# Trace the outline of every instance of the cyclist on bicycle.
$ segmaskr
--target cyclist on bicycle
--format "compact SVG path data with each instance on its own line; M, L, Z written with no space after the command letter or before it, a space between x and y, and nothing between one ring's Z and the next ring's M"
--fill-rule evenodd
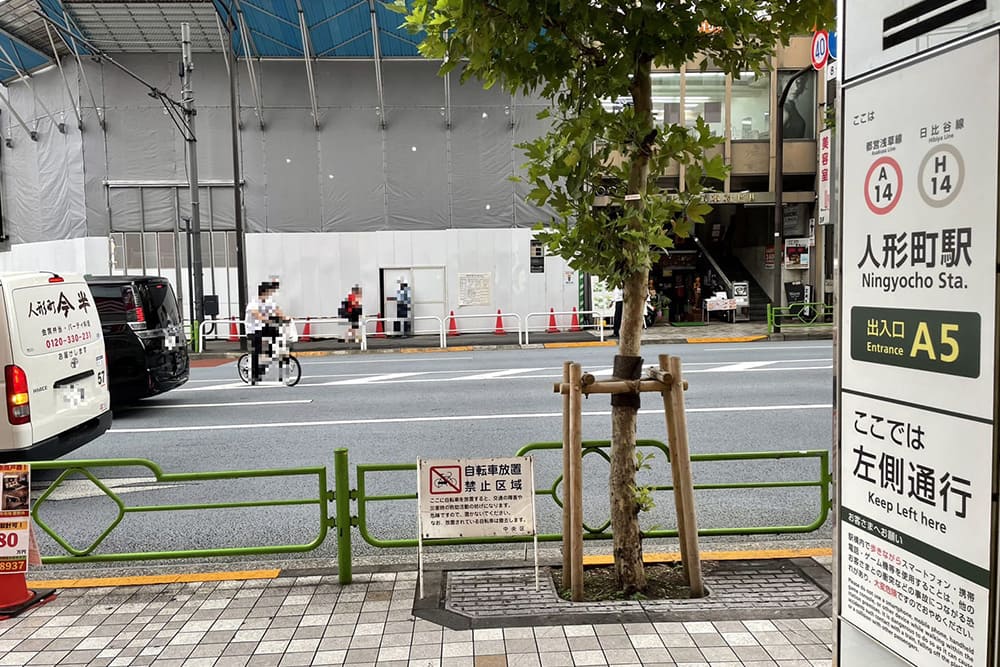
M268 339L267 358L271 357L275 340L280 334L278 326L286 319L276 301L279 285L278 280L260 282L256 299L248 303L245 318L245 324L246 332L252 343L251 364L251 384L255 385L262 380L263 372L260 367L260 358L264 338Z

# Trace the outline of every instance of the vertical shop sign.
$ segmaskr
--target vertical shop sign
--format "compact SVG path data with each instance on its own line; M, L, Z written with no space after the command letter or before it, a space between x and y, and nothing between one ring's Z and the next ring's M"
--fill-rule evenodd
M817 224L825 225L830 223L831 192L832 176L832 164L831 160L832 154L833 132L830 128L821 132L819 136L819 146L817 170L818 180Z
M842 290L839 414L839 620L864 633L869 643L843 642L838 657L843 667L874 663L875 651L887 649L910 664L926 667L986 667L989 653L992 564L995 447L997 279L997 189L1000 40L994 32L915 59L844 87L843 145Z
M0 574L27 572L29 543L30 471L30 464L0 464Z

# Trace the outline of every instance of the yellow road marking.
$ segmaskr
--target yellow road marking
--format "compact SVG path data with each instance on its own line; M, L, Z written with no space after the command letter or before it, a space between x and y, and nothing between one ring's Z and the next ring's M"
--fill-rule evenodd
M618 345L613 341L595 341L591 342L575 342L553 343L544 343L542 347L548 349L567 348L592 347L606 347Z
M750 342L754 342L767 339L768 335L755 335L757 336L734 337L714 337L688 338L688 343L727 343Z
M832 548L813 548L811 549L788 549L741 551L703 551L699 553L703 560L756 560L789 558L828 557L832 556ZM680 562L681 558L680 553L666 553L644 554L644 563ZM613 563L613 557L609 555L593 555L584 557L584 565L609 565Z
M86 578L77 579L28 581L27 585L31 588L59 588L57 589L132 586L160 584L265 579L273 579L279 576L281 570L275 569L260 570L217 572L163 575L150 575L126 577Z
M446 348L433 347L429 348L404 348L397 350L400 352L405 354L420 353L445 352L454 352L459 351L463 352L474 351L474 347L467 345L465 346L450 346Z

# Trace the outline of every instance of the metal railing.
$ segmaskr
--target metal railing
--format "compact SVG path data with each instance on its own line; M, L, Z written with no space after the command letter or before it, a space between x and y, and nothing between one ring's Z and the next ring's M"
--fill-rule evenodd
M767 312L767 325L769 334L779 331L783 328L807 328L832 327L834 323L834 307L820 302L796 302L779 308L768 303Z
M166 473L156 464L147 459L98 459L31 462L32 470L64 470L33 504L31 513L36 525L62 548L69 556L46 556L41 560L47 564L89 562L103 562L200 557L236 556L306 552L319 547L325 540L328 530L334 523L327 518L327 504L335 498L327 487L327 468L320 467L181 473ZM94 552L127 516L145 513L174 511L239 509L243 508L305 506L317 507L317 534L311 542L285 545L259 546L95 554ZM257 478L280 478L296 476L314 476L317 484L316 496L309 498L285 498L230 502L168 504L130 506L96 474L95 469L146 468L156 481L163 484ZM117 505L117 515L88 547L75 548L43 520L39 512L66 481L75 474L83 475ZM346 450L343 450L344 481L346 487Z
M334 491L327 489L327 467L176 473L164 473L158 465L145 459L103 459L32 462L33 470L64 470L34 503L31 512L36 525L69 555L42 557L44 564L83 563L206 557L252 556L307 552L322 546L331 528L335 530L339 581L345 584L352 580L352 546L351 525L356 526L362 539L373 547L417 547L417 538L382 539L372 532L369 520L372 503L417 501L417 492L368 494L369 477L379 473L406 473L406 478L413 481L416 464L357 464L357 489L350 489L348 451L342 448L334 451ZM316 536L309 542L277 545L107 553L94 553L128 515L156 512L290 507L316 506ZM97 469L147 468L157 483L169 484L240 479L315 476L317 485L314 497L207 503L193 503L129 506L92 471ZM817 530L827 522L831 508L831 488L830 453L820 450L702 454L691 455L692 464L705 463L816 459L819 468L818 479L778 481L740 481L694 484L695 492L813 488L819 492L816 518L809 524L783 526L699 527L699 536L805 533ZM64 481L74 474L83 475L113 501L119 511L108 527L87 547L75 548L39 515ZM461 545L526 542L532 537L490 537L442 539L434 543L444 545ZM563 502L558 491L563 480L560 473L546 486L535 489L535 495L548 497L560 508ZM609 461L610 440L582 442L584 456L594 454ZM584 539L610 540L610 519L597 526L584 525ZM517 457L533 451L561 451L561 442L538 442L519 448ZM669 448L657 440L638 440L637 447L658 450L669 465ZM676 537L677 529L654 529L642 532L645 538ZM558 532L538 535L540 541L557 541L563 538ZM671 492L671 484L650 485L652 492ZM654 473L657 479L670 478L669 471ZM357 501L357 516L351 516L351 500ZM334 516L329 516L329 504L334 505Z
M395 321L395 318L375 317L364 317L362 321L360 349L364 351L368 349L368 338L373 337L367 330L369 323L386 323L390 321ZM411 318L413 322L424 321L435 321L437 324L437 332L439 339L439 347L443 349L447 346L445 334L444 321L441 317L430 315L432 316L416 316ZM387 331L381 334L375 333L375 337L392 337ZM428 335L423 333L417 333L414 326L414 332L410 335Z
M731 461L746 461L808 459L816 459L819 465L818 479L766 482L735 482L694 484L694 490L704 492L724 490L753 489L813 488L818 489L818 508L816 518L809 524L786 526L715 527L699 527L699 535L706 536L804 533L816 531L826 523L831 507L831 490L832 478L829 467L829 452L822 450L747 452L691 455L692 464ZM368 476L378 473L393 472L415 473L417 464L360 464L356 466L358 488L351 495L358 503L356 521L360 536L370 545L378 547L417 547L417 538L383 539L373 535L368 523L369 503L415 501L417 493L402 493L367 495ZM499 538L457 538L435 541L435 544L456 545L531 541L531 537L503 537ZM563 505L557 490L562 482L562 475L558 475L547 488L536 487L535 495L549 497L558 507ZM584 441L582 455L597 454L608 460L609 441ZM585 539L611 539L610 519L598 527L585 526ZM544 442L525 445L515 455L522 456L532 451L547 450L561 450L562 442ZM654 440L637 440L637 447L658 449L669 462L669 450L664 443ZM642 532L644 537L653 538L677 537L677 529L654 529ZM560 533L548 533L538 535L538 541L557 541L563 539ZM652 492L669 492L674 488L669 484L651 485Z
M524 345L529 345L529 334L531 330L530 323L532 319L556 317L578 315L578 325L580 330L591 329L598 329L601 343L604 341L604 319L600 311L592 310L585 311L553 311L529 313L524 318ZM589 316L594 320L594 324L584 324L579 322L579 318ZM544 326L539 327L534 330L539 333L547 332L549 327L548 318ZM568 331L572 325L570 325L561 330Z
M522 319L520 315L516 313L500 312L498 313L467 314L449 315L447 319L450 320L454 319L460 335L464 333L495 333L496 327L490 327L466 329L458 326L458 322L462 320L471 320L480 319L494 320L499 316L503 322L506 318L514 318L516 325L516 334L518 338L518 344L522 345ZM443 347L447 347L447 336L446 338Z

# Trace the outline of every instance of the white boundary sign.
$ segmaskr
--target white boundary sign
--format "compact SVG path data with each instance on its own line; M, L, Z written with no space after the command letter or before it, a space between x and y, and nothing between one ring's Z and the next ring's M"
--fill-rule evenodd
M533 458L521 457L477 459L420 459L417 463L418 481L418 556L422 597L423 593L423 546L425 540L477 537L506 537L533 536L536 591L538 587L538 559Z
M997 536L995 523L997 361L996 357L998 205L1000 34L992 32L957 42L847 84L843 91L841 301L839 400L838 633L838 665L918 665L922 667L988 667L995 630L991 611L996 602L992 555ZM855 58L856 35L848 33L848 57Z

